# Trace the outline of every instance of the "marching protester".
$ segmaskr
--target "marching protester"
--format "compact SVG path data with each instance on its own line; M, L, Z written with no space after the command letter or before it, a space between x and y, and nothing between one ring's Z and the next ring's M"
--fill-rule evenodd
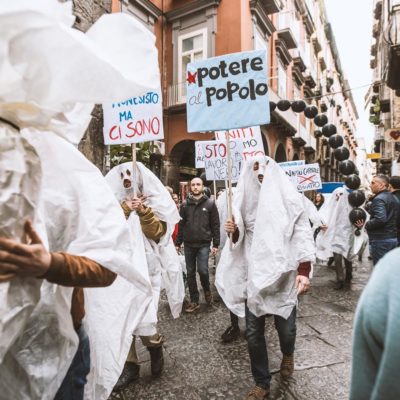
M337 188L332 193L329 199L319 211L321 218L324 223L316 239L317 251L317 258L321 260L327 260L333 257L336 274L336 280L335 289L340 290L344 288L345 284L349 284L352 279L353 266L352 262L355 256L354 251L354 228L349 219L349 214L352 208L348 201L348 191L344 188Z
M247 400L266 399L269 393L271 374L269 369L267 348L264 334L266 314L273 314L283 356L280 371L282 377L287 378L292 375L294 368L294 351L296 336L296 307L298 294L306 292L310 286L308 275L311 269L311 263L315 258L315 251L310 224L303 207L300 195L292 185L283 171L275 161L268 157L258 157L244 163L235 194L233 219L228 219L225 223L225 229L232 238L234 245L232 251L226 243L217 269L216 284L218 291L227 307L237 316L246 318L246 336L250 358L251 369L256 386L248 393Z
M314 204L318 211L322 207L325 201L325 199L322 193L316 193L315 196L314 200Z
M356 310L353 337L352 365L350 395L350 400L377 399L400 399L400 383L398 377L398 371L400 356L400 347L398 336L400 329L400 320L398 314L400 299L399 285L400 279L400 250L396 249L387 253L377 264L361 296Z
M129 233L119 206L101 174L76 148L90 121L94 102L114 101L152 89L158 77L157 58L153 36L139 23L125 14L107 15L98 20L86 34L70 28L74 22L71 2L61 3L54 0L40 0L33 2L0 2L0 45L2 49L0 85L0 282L1 313L0 318L0 399L83 399L83 395L93 399L107 399L118 377L129 349L129 336L124 330L134 330L152 301L150 282L135 260L135 250L128 242ZM119 50L115 43L133 50L123 60L115 55ZM105 34L110 42L104 43Z
M165 288L173 318L178 318L181 311L184 294L183 275L171 236L175 226L180 218L176 206L167 190L155 175L141 163L136 163L135 169L130 162L115 166L107 175L106 179L120 203L132 233L132 240L138 240L144 243L145 255L146 259L141 266L144 270L147 267L153 289L153 303L145 317L133 333L133 338L124 371L114 389L117 390L122 389L139 378L139 363L136 350L135 338L137 334L150 353L152 377L157 377L161 374L163 367L163 357L162 346L165 338L157 330L156 324L152 323L153 315L157 313L161 288Z
M175 244L177 251L180 251L181 245L184 244L184 250L187 273L187 279L190 296L190 302L185 311L189 313L194 312L200 308L199 301L199 293L196 278L196 269L199 274L202 287L203 287L205 299L208 305L212 303L212 296L209 277L208 262L210 251L211 241L212 243L211 255L215 257L220 243L220 224L218 212L215 202L209 198L204 193L204 186L203 181L199 178L193 178L190 183L190 193L188 197L182 204L180 210L181 222L180 220L178 234Z
M400 203L400 176L394 176L390 177L390 190L392 194L393 194L396 198ZM397 226L397 230L398 234L397 235L398 241L398 245L400 245L400 213L399 211Z
M388 252L396 247L398 243L397 235L399 214L400 214L400 204L396 197L389 191L389 178L384 175L375 175L372 180L370 186L373 195L368 210L370 217L368 222L361 220L357 221L355 225L361 229L365 226L369 239L370 253L374 266Z

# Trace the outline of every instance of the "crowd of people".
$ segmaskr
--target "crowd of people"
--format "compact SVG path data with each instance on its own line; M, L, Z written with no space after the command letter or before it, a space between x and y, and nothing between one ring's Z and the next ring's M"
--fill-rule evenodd
M248 350L255 387L247 394L246 400L259 400L268 398L271 380L265 331L265 316L273 316L282 354L280 373L284 380L293 375L298 296L310 291L313 264L333 259L337 275L336 289L341 290L352 278L352 263L369 238L370 254L375 268L372 277L363 294L356 314L351 399L399 399L400 389L396 376L400 347L397 343L399 293L397 289L400 204L400 178L376 175L371 182L372 197L365 206L369 217L352 225L350 219L347 187L337 188L326 201L321 193L315 196L315 206L291 184L281 167L270 157L258 157L245 162L236 188L220 193L217 203L198 176L190 181L190 194L182 201L140 162L130 162L116 166L105 176L78 151L77 146L90 120L93 103L116 101L154 89L159 78L154 38L143 25L123 13L104 16L85 34L72 29L73 19L70 4L47 0L0 3L0 46L2 50L0 91L0 399L62 400L107 399L112 390L120 390L138 379L140 367L135 342L139 338L150 354L152 376L159 377L164 369L163 346L165 339L156 322L161 291L165 290L172 317L177 319L182 312L187 286L189 298L183 310L190 315L199 311L198 273L206 303L213 303L209 269L209 256L217 258L215 286L230 315L231 325L220 335L223 342L234 341L239 335L239 318L245 318ZM120 58L121 48L137 49ZM29 54L29 62L20 61L20 54ZM181 262L182 245L185 263Z

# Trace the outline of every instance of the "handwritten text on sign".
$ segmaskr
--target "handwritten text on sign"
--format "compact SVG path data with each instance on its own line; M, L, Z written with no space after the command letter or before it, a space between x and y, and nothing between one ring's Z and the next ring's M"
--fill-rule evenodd
M162 100L160 91L146 93L142 96L132 98L120 103L103 104L104 120L103 132L105 144L111 145L116 144L122 144L137 143L156 140L160 140L164 138L162 113Z
M242 156L245 161L253 157L265 155L263 141L262 142L261 130L259 126L254 126L256 127L243 128L226 131L216 131L215 136L217 141L226 141L227 134L231 140L237 140L243 142L243 151Z
M212 131L267 124L270 120L267 79L266 53L262 50L248 52L235 53L187 64L187 110L188 132L194 132L211 130Z
M196 141L195 144L195 168L205 168L204 157L203 149L203 145L204 141Z
M228 169L227 146L225 142L209 141L203 141L204 166L206 171L206 176L207 180L224 180L228 179ZM241 141L230 141L230 149L232 164L232 181L234 182L238 181L241 167L243 147Z
M301 166L296 166L283 168L286 174L299 192L302 192L310 190L316 190L321 188L322 184L320 174L320 169L319 164L315 163L313 164L308 164Z

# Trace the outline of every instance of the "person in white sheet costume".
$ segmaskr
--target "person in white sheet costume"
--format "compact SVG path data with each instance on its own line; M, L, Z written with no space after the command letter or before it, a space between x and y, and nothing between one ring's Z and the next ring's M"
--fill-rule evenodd
M316 239L317 251L317 258L324 261L329 259L330 257L334 257L335 268L337 280L335 285L335 289L343 289L345 282L349 283L352 278L352 262L358 250L355 245L355 238L354 233L356 229L351 223L349 219L349 214L352 208L348 201L348 190L344 187L335 189L319 211L320 216L324 224ZM361 231L361 238L365 237L365 233Z
M273 314L278 332L283 356L281 367L281 375L286 378L292 374L294 366L293 356L296 331L295 321L296 315L297 295L308 290L309 286L308 276L315 253L310 223L304 209L302 199L277 163L269 157L260 157L249 161L244 164L235 193L233 213L234 221L227 220L224 227L232 237L234 244L231 252L227 241L217 269L216 284L218 291L228 308L239 317L246 317L246 331L252 372L256 385L246 398L251 399L263 399L267 397L271 378L268 365L268 357L264 333L265 315Z
M129 228L138 235L145 244L147 263L140 266L148 271L153 289L153 303L142 323L136 328L125 368L115 388L117 390L125 387L139 377L139 367L135 344L135 335L140 336L143 344L150 351L152 376L156 377L161 374L163 366L162 346L164 338L157 332L156 325L152 321L157 312L161 288L165 288L172 315L176 319L181 312L184 295L184 287L183 276L180 261L175 249L171 236L176 224L180 219L176 205L168 191L156 176L139 161L134 169L131 161L114 167L107 175L106 179L122 208L128 221Z
M85 398L100 400L108 397L122 370L130 345L130 335L126 330L135 330L153 300L148 274L139 267L145 262L144 248L134 247L119 205L101 174L76 148L89 123L94 103L118 101L155 89L159 81L158 64L154 36L138 22L124 14L107 15L99 19L86 34L71 28L74 21L71 2L61 3L55 0L0 1L0 282L0 400L70 398L81 399L89 366L91 370L85 390ZM83 287L112 285L106 288L84 289L85 308L83 305ZM80 369L80 376L71 376L72 363ZM88 341L86 331L90 342L90 360L88 356ZM76 353L85 357L74 357Z

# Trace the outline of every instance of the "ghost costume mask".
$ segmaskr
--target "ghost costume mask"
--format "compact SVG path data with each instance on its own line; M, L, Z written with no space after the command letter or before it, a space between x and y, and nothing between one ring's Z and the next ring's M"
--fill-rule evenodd
M148 276L139 268L141 253L134 248L119 206L101 174L76 148L90 121L93 104L123 100L156 89L160 82L154 37L141 23L122 13L102 16L85 34L71 28L75 18L72 13L72 2L61 3L55 0L15 1L0 0L0 117L21 128L20 133L7 123L0 123L0 206L2 225L0 234L20 240L24 219L32 218L36 230L50 251L64 251L89 258L119 275L109 288L85 289L85 304L86 316L83 323L90 339L92 369L85 390L86 398L101 400L108 397L122 370L131 342L130 331L136 328L152 301L152 291ZM5 300L0 308L0 399L51 400L62 382L75 354L78 340L70 314L72 289L38 279L0 284L0 299ZM10 139L18 155L10 157ZM14 190L22 197L17 201L11 194Z
M157 313L160 293L161 289L165 288L170 309L173 317L177 318L180 314L184 297L184 285L181 265L172 240L172 233L180 218L177 208L168 191L156 176L140 162L136 162L134 170L132 163L128 162L115 167L106 175L106 179L119 203L133 198L135 192L138 197L143 195L144 205L151 208L157 218L167 224L167 230L164 236L157 242L147 238L141 231L139 218L135 212L131 212L127 222L131 231L137 233L143 242L146 253L146 264L140 265L143 270L147 268L153 288L153 306L135 331L136 335L147 336L156 333L156 324L150 321Z
M324 203L319 212L320 217L324 223L328 227L326 231L320 231L316 239L317 251L317 258L321 260L326 261L336 253L341 255L350 261L352 261L355 255L354 242L354 233L355 229L352 225L349 219L349 214L352 208L348 201L348 190L345 188L337 188L332 193L328 200Z
M230 251L228 242L225 244L217 270L216 279L216 286L227 307L240 318L245 316L245 300L251 312L258 317L269 313L287 318L297 303L297 292L294 286L299 263L308 261L313 262L315 258L315 252L310 225L304 209L302 199L277 163L269 157L259 157L246 162L243 167L235 193L233 214L239 229L239 239ZM264 174L262 184L258 178L260 172Z

